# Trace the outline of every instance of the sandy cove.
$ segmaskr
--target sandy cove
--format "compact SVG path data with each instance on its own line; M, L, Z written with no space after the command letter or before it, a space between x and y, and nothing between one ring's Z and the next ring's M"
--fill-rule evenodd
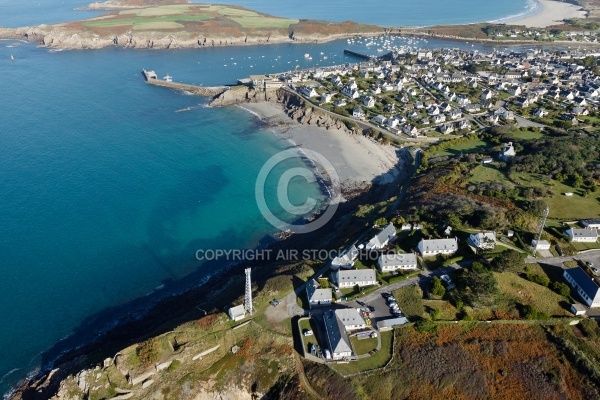
M339 176L343 192L359 189L363 189L372 184L385 184L392 183L406 171L407 155L407 150L391 145L382 145L364 136L357 134L351 134L341 129L331 128L327 129L314 125L301 124L288 117L280 104L271 102L246 103L240 106L254 114L268 125L268 129L284 140L289 140L291 144L320 153L332 164Z
M536 0L540 9L535 13L531 15L526 15L508 19L504 19L498 22L505 23L509 25L523 25L527 27L535 27L544 28L549 26L562 24L564 19L586 18L586 12L579 5L551 0Z

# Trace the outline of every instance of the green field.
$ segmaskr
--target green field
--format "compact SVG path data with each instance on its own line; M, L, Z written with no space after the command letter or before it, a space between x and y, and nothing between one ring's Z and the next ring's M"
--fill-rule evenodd
M485 141L478 139L475 140L458 144L454 146L446 148L430 154L431 157L442 156L447 156L458 155L462 152L467 153L484 151L490 146Z
M550 186L553 193L552 196L544 198L550 208L550 218L571 219L577 219L594 218L600 216L600 192L590 193L585 197L582 196L584 190L574 188L570 186L552 179L549 180L537 174L521 173L513 174L513 178L518 181L521 185L528 187L543 186ZM573 196L564 196L568 192L574 193Z
M571 316L570 312L563 306L569 301L564 297L539 284L527 280L512 272L507 272L499 273L493 272L498 283L498 287L502 296L512 299L522 304L528 304L545 313L551 316ZM542 271L539 275L545 275Z
M495 164L482 164L474 169L472 172L472 176L469 180L469 182L487 182L491 181L496 182L501 182L501 183L513 186L503 173L498 170Z
M511 133L510 132L510 136L514 137L514 138L527 140L536 139L542 138L544 136L543 134L539 132L535 132L524 130L518 130Z
M137 30L178 29L184 28L181 22L199 22L220 19L226 19L236 22L243 28L263 28L270 29L287 28L292 24L298 23L299 20L268 16L253 11L240 8L218 5L168 5L127 10L91 19L83 22L84 26L90 28L125 27Z
M591 192L584 197L584 189L576 189L568 185L538 174L522 173L513 173L510 178L521 187L547 187L551 189L552 195L542 199L550 206L550 218L558 218L564 220L591 218L600 217L600 192ZM500 171L498 171L495 164L490 164L480 165L473 170L469 182L475 183L486 182L498 182L513 187L516 185ZM573 196L564 196L569 192L573 193Z
M368 353L376 348L378 342L377 338L357 339L357 336L352 336L351 339L352 346L357 356L358 355L362 355Z

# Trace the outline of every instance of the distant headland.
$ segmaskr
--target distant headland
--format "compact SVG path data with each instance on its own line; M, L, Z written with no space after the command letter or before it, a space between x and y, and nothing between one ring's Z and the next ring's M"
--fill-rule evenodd
M536 13L512 20L487 22L477 24L422 27L386 27L349 21L334 23L328 21L297 19L273 16L237 6L190 3L185 0L110 0L103 2L94 2L80 9L108 11L107 13L87 20L19 28L0 28L0 38L24 38L47 48L60 49L96 49L114 46L129 48L164 49L284 43L318 43L360 35L374 36L388 33L446 38L456 40L469 40L492 41L499 43L565 41L580 43L591 43L583 34L598 30L600 26L600 16L594 0L586 1L583 8L571 3L548 0L539 0Z

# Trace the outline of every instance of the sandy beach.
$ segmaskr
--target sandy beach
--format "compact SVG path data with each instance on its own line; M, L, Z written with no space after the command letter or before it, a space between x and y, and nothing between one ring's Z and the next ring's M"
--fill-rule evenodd
M301 124L289 118L278 104L267 102L244 104L242 108L252 112L268 124L273 132L284 140L289 140L302 148L311 150L322 154L334 167L339 176L344 191L361 188L369 184L384 184L393 182L395 178L405 171L404 159L402 156L403 150L391 145L381 145L363 136L350 134L342 130L327 129L312 125Z
M553 25L561 24L563 19L585 18L586 12L581 10L581 6L571 4L552 0L536 0L540 9L535 14L498 21L500 22L513 25L523 25L529 27L545 27Z

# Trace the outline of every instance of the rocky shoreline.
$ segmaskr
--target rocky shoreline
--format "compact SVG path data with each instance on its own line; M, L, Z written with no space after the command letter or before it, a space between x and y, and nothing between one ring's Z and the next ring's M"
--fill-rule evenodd
M136 49L155 49L159 50L170 49L240 46L292 43L322 43L357 36L353 33L326 35L303 35L299 34L285 35L260 34L235 37L221 37L199 36L189 33L141 32L103 36L82 32L66 30L52 26L41 25L36 27L0 28L0 39L20 39L29 41L43 47L56 50L90 50L114 47ZM384 33L384 29L360 34L364 36L376 36Z
M243 268L253 267L253 281L259 288L264 286L267 280L274 277L274 272L278 266L282 266L282 262L267 263L255 261L241 263L218 273L203 284L185 292L164 298L156 304L142 317L123 322L91 342L81 343L75 347L57 354L61 348L59 344L42 355L44 359L58 356L53 363L45 366L43 370L20 382L7 398L11 400L47 400L51 398L62 400L72 399L67 392L61 393L61 388L66 379L70 376L81 382L80 378L111 365L121 350L142 341L165 333L186 322L196 320L209 313L222 312L243 293L243 280L231 278L243 276ZM347 237L339 233L357 232L364 228L364 222L349 217L358 205L377 202L389 198L390 194L396 190L402 179L398 178L394 184L390 185L371 187L367 190L356 190L348 201L341 204L335 217L322 228L310 234L298 235L287 235L267 246L273 253L295 249L301 253L304 249L319 248L339 248ZM84 329L94 329L92 325ZM77 336L80 332L76 331L73 336Z
M85 376L114 363L116 356L123 348L171 330L182 323L202 317L205 313L221 312L243 292L239 282L230 278L242 274L243 268L254 267L253 275L259 287L272 277L275 269L272 264L263 265L259 262L246 262L220 271L203 284L193 288L158 300L143 316L126 319L91 342L81 343L79 336L85 337L89 331L101 328L102 322L82 326L65 342L58 343L43 355L44 369L31 378L21 382L10 396L11 400L44 400L61 393L61 386L65 379L72 375L79 382L85 382ZM378 144L347 127L339 120L306 107L300 97L282 89L274 89L259 93L247 87L238 87L237 92L232 90L225 92L213 99L212 106L223 106L240 105L257 114L265 128L276 130L283 140L296 140L303 135L315 135L312 144L317 143L316 151L323 147L332 147L333 151L325 156L333 159L337 153L344 154L355 140L353 152L333 161L337 170L348 163L368 168L368 159L381 158L385 151L377 152ZM316 248L339 248L347 237L338 233L364 229L364 222L349 218L357 207L363 204L376 203L392 196L407 177L401 171L407 171L410 157L408 150L401 150L396 159L392 154L397 150L392 146L386 146L389 158L376 165L372 165L370 172L380 181L366 182L364 174L359 180L342 179L342 193L344 200L340 205L336 215L326 226L311 234L297 235L282 233L274 237L265 237L261 245L275 252ZM364 158L360 158L356 152L357 146L365 146ZM352 169L340 173L341 177L347 178L357 172ZM139 306L142 299L136 299L130 303ZM101 321L100 316L92 316L91 321ZM186 277L186 281L194 281L195 277ZM110 315L111 310L105 310L105 314ZM61 400L70 398L58 396Z

